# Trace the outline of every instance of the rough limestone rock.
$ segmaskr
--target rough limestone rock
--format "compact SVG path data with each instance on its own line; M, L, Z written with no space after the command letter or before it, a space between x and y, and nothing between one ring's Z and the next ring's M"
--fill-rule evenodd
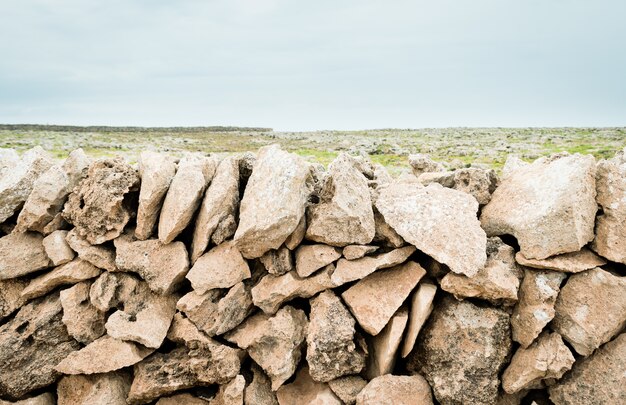
M500 382L498 375L508 359L511 348L509 317L507 313L499 309L488 307L480 307L467 301L458 301L447 295L435 308L428 321L418 338L416 348L409 357L408 370L421 373L433 388L435 397L442 405L463 403L480 404L494 404L497 398Z
M378 246L370 245L350 245L343 248L342 255L348 260L354 260L359 259L378 250Z
M254 363L252 363L251 368L253 375L252 380L245 389L244 394L244 404L249 405L255 404L256 405L279 405L275 394L271 388L271 381L265 374L261 368Z
M602 213L597 219L595 231L596 236L591 247L598 253L609 260L626 264L626 147L625 151L621 151L612 159L598 161L596 178L597 194L597 202L602 208Z
M26 301L21 296L22 291L28 284L28 280L24 279L12 279L8 280L0 280L0 320L1 320L8 316L21 307Z
M374 208L375 230L375 236L372 242L381 244L386 247L397 248L404 246L406 242L385 220L382 214L379 213L375 206Z
M367 381L360 377L361 376L349 376L343 377L333 380L328 383L331 389L344 404L349 405L354 405L356 402L356 398L363 388L367 385Z
M606 260L596 254L587 248L582 248L580 251L562 254L546 258L541 260L533 259L527 259L521 252L517 252L515 256L516 261L520 264L527 267L565 272L568 273L577 273L607 264Z
M29 303L22 307L15 317L0 327L0 363L2 367L0 374L0 397L5 397L11 399L22 397L30 392L47 386L55 382L60 374L53 369L57 363L69 354L78 349L79 344L68 335L65 327L62 322L62 309L58 292Z
M217 166L216 161L199 154L189 153L180 160L177 171L170 184L161 209L158 227L158 239L165 244L172 242L188 225L200 203L206 188L213 177Z
M293 251L299 246L304 238L306 231L306 215L303 215L295 230L288 236L284 243L287 248Z
M132 275L123 273L116 273L104 272L95 280L90 289L90 300L93 305L100 310L106 312L112 308L116 308L121 304L128 302L132 302L134 296L139 296L144 295L145 285Z
M293 261L290 250L284 246L276 250L270 250L260 257L260 261L268 272L268 273L276 275L281 275L293 270L294 266Z
M420 153L416 154L409 154L408 161L412 169L413 174L417 177L423 173L430 172L443 172L445 169L442 164L431 159L428 154L423 154Z
M167 156L151 151L142 151L139 157L139 175L141 179L141 184L139 194L139 200L135 232L135 237L140 240L148 239L152 235L157 223L161 210L161 206L176 172L177 165L173 159Z
M22 232L28 230L43 232L46 225L52 221L57 214L61 212L69 194L83 179L91 162L81 148L70 153L68 157L62 164L54 165L47 170L34 182L33 187L18 217L16 229Z
M53 266L58 266L69 262L73 260L75 256L75 252L70 247L66 240L66 237L69 231L58 230L51 233L47 236L42 241L46 255L48 256Z
M565 274L551 271L532 270L527 268L519 291L519 300L514 309L511 319L512 334L513 340L521 344L523 348L528 347L541 332L546 325L554 318L555 312L554 308L560 289L560 285L565 278Z
M422 281L410 298L410 311L407 329L404 340L401 354L402 358L406 358L413 349L418 335L424 324L430 315L433 309L433 302L437 289L436 285L426 281Z
M77 284L70 288L60 291L60 298L63 309L63 316L62 320L71 336L81 343L88 344L100 337L105 333L105 312L101 311L90 303L89 293L92 282L86 281Z
M126 163L121 158L98 160L90 165L86 177L74 191L70 194L63 211L64 219L74 225L79 236L87 240L90 244L97 245L113 239L120 235L130 218L131 214L126 197L129 192L136 190L139 184L139 177L135 169Z
M373 273L358 282L343 293L342 297L352 313L362 327L368 334L375 336L381 331L399 308L426 272L420 265L414 262L407 262L406 264Z
M397 376L388 374L376 378L370 381L357 396L356 401L356 405L376 405L386 403L397 405L432 405L433 401L430 387L425 379L421 375L403 376Z
M12 233L0 238L0 280L5 280L20 277L48 267L50 262L43 245L43 237L36 233L26 232L28 233Z
M278 249L296 229L305 213L305 205L311 190L309 182L310 176L310 168L308 163L299 156L283 151L276 145L271 145L260 149L251 175L248 181L240 207L240 218L239 225L235 234L235 240L240 251L247 258L256 258L261 256L270 249Z
M474 198L462 192L445 188L438 184L433 184L423 187L418 184L396 181L381 190L375 205L388 224L395 229L402 238L439 262L447 265L452 272L472 277L486 264L486 236L477 219L478 204Z
M558 333L543 333L533 344L526 349L520 347L514 354L509 365L504 371L502 378L502 386L505 392L510 394L525 389L541 388L541 381L548 379L560 379L566 371L570 370L575 360L572 354Z
M471 167L469 168L461 168L451 172L426 172L418 176L418 179L421 184L426 185L436 182L446 187L462 191L473 196L478 202L482 206L488 203L498 184L498 177L493 169L486 169Z
M338 260L341 256L340 250L332 246L320 244L316 244L314 245L302 245L298 247L295 253L295 261L297 274L301 277L307 277L309 276L318 270Z
M14 401L10 401L0 400L0 405L56 405L56 401L54 395L48 392L36 396L21 400Z
M626 387L624 383L624 375L626 375L626 333L623 333L612 341L603 346L591 356L577 361L570 372L565 375L558 383L549 389L550 399L555 405L582 405L605 404L623 404L626 400Z
M298 372L293 383L282 386L276 391L279 405L295 405L308 404L331 405L342 405L341 400L337 397L326 383L317 382L310 377L308 367L302 367Z
M556 314L552 323L553 330L560 333L573 347L579 355L589 356L593 351L623 330L626 325L626 278L616 276L602 269L596 268L570 277L557 298L555 308Z
M332 280L335 284L340 285L353 281L361 279L380 269L389 268L403 263L417 250L412 246L406 246L406 247L395 249L389 252L380 254L373 257L364 257L360 259L350 260L344 259L340 259L337 264L336 269L332 276Z
M64 374L76 375L81 374L97 374L106 373L134 365L155 351L132 342L124 341L105 335L77 351L71 353L61 361L54 365L56 370Z
M477 274L472 277L450 273L444 276L440 283L442 289L459 297L473 297L487 300L495 304L504 303L508 305L514 304L518 299L518 292L523 272L518 266L515 260L515 252L513 248L505 244L498 238L488 238L487 247L487 261L485 265Z
M156 403L156 405L210 405L209 401L201 398L196 397L188 393L180 393L182 394L177 394L167 397L163 397L159 399Z
M181 242L173 242L165 245L158 240L154 239L142 241L133 241L131 237L124 235L114 240L116 255L115 262L119 271L130 271L139 274L147 283L150 289L160 294L170 294L179 286L189 269L189 261L185 245Z
M114 372L113 373L93 375L75 375L65 376L59 381L57 389L58 400L57 405L126 405L126 400L130 387L132 378L127 372Z
M398 349L402 341L403 336L408 320L409 313L407 307L401 307L391 319L382 331L377 335L371 338L368 347L368 362L366 370L367 378L370 380L383 375L392 373L396 362Z
M263 313L259 313L249 318L234 330L225 335L226 340L235 344L242 349L246 349L249 355L266 373L272 381L272 390L276 391L281 385L293 375L301 358L301 350L305 340L307 332L308 321L305 313L290 306L284 306L275 315L271 317Z
M239 204L240 200L239 192L240 182L240 175L239 166L241 157L237 156L230 156L222 160L217 167L214 177L204 196L195 224L191 253L191 260L193 264L203 254L210 242L212 237L221 224L231 221L235 222L238 215ZM232 234L226 237L232 237Z
M321 293L316 297L310 300L311 310L307 338L306 358L309 368L309 372L313 380L321 382L327 382L343 376L360 373L365 364L365 355L358 350L354 341L355 329L355 321L346 307L332 291L329 290Z
M320 202L308 208L307 221L306 239L330 245L343 247L352 244L369 244L375 236L375 226L371 201L367 179L358 168L354 158L342 153L330 164L327 177L320 193Z
M210 401L210 405L243 405L244 398L245 380L242 375L238 375L229 382L221 385L215 398Z
M594 226L597 207L596 199L595 160L591 155L573 155L562 154L540 159L529 165L520 168L504 179L493 195L490 203L485 206L481 215L481 224L489 236L510 234L516 237L523 255L529 259L542 259L559 254L577 251L594 238Z
M89 263L80 259L75 260L61 266L57 267L49 272L32 279L28 286L21 293L22 298L28 300L45 295L49 292L62 285L73 284L94 278L101 274L101 270Z
M229 288L241 281L250 278L251 274L248 264L233 241L228 241L210 250L199 258L188 273L186 277L191 283L194 289L197 293L202 294L212 289L219 288Z
M58 212L54 217L42 230L43 235L48 235L53 232L57 230L61 230L69 228L69 224L64 220L62 212Z
M109 271L116 271L117 269L115 263L115 251L107 246L90 244L87 240L79 236L77 231L75 228L67 232L66 239L71 249L75 251L79 257L79 258L88 262L99 268Z
M259 283L251 289L253 304L262 309L266 314L275 314L282 305L282 304L296 297L305 298L309 298L322 291L336 286L331 280L332 273L335 269L332 263L308 278L302 278L297 275L296 271L292 271L280 276L276 276L269 274L263 277Z
M8 148L0 148L0 178L6 173L13 168L20 162L20 158L18 154L14 149Z
M35 182L40 176L52 166L52 161L48 154L38 145L24 153L21 159L8 169L4 170L0 179L0 223L4 222L9 218L13 216L16 211L22 207L32 190Z

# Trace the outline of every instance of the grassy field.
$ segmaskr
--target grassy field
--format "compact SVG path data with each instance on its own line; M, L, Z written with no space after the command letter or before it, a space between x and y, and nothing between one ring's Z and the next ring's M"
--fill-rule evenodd
M429 153L433 159L450 162L457 166L481 163L497 169L502 167L508 154L515 154L525 160L533 160L541 156L562 151L594 154L598 158L612 157L616 151L626 147L626 128L454 128L406 130L388 129L357 131L277 132L268 129L168 128L139 129L135 128L104 128L4 127L0 126L0 147L13 148L21 152L39 144L57 157L62 158L74 149L80 147L93 157L110 157L120 155L134 162L142 150L157 150L179 156L186 151L196 151L214 153L228 153L244 151L254 151L265 144L280 143L283 148L301 155L312 161L328 164L342 151L354 154L367 153L374 162L383 164L395 172L407 166L407 156L412 153Z

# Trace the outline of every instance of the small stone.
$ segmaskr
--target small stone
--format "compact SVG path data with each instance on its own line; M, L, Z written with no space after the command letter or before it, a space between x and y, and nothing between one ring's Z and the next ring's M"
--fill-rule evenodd
M310 377L308 367L302 367L298 372L293 383L282 386L276 391L279 405L294 405L309 404L332 405L342 405L341 400L337 397L326 383L317 382Z
M330 388L345 405L355 405L357 396L363 388L367 385L367 381L360 377L361 376L345 376L328 382Z
M176 290L184 279L189 269L189 261L185 245L181 242L174 242L164 245L158 240L154 239L142 241L133 241L131 236L121 236L114 241L116 252L115 266L121 271L131 271L139 274L142 279L146 281L150 289L160 294L169 294Z
M355 320L339 298L332 291L327 290L310 300L311 310L307 338L307 344L306 359L309 366L309 373L314 381L327 382L342 376L360 373L365 364L365 355L357 349L354 341L355 329Z
M50 262L43 245L43 237L36 233L26 232L28 233L12 233L0 238L0 280L4 280L11 279L26 275L48 267Z
M338 261L336 269L332 276L332 280L335 284L340 285L353 281L361 279L380 269L389 268L404 263L416 250L414 246L408 246L393 250L387 253L383 253L373 257L364 257L360 259L352 260L342 259Z
M592 155L560 154L545 158L541 158L529 165L521 167L505 178L494 193L490 202L482 209L481 224L489 236L508 234L516 237L523 255L529 259L542 259L559 254L577 251L594 238L594 225L597 208L595 197L595 159Z
M79 236L85 239L92 245L98 245L115 238L122 233L131 216L131 210L125 197L130 192L136 190L139 184L139 177L136 171L121 158L97 160L89 166L87 176L70 195L63 211L63 216L69 223L73 224Z
M487 204L491 200L491 196L497 187L499 182L497 175L493 169L483 169L471 167L469 168L462 168L454 171L454 189L465 192L473 196L481 206Z
M79 350L71 353L56 365L55 370L65 374L75 375L80 374L97 374L106 373L134 365L152 353L153 349L146 348L133 342L125 341L105 335Z
M383 330L377 335L371 338L368 345L369 349L368 362L366 370L366 375L369 381L383 375L392 373L396 362L397 354L408 320L408 311L406 307L401 307L393 316Z
M565 274L551 271L532 270L527 268L519 291L519 300L513 311L511 318L512 334L513 340L521 344L522 348L527 348L541 332L546 325L554 318L555 312L554 308L560 289L560 285L566 276Z
M576 352L584 356L590 355L593 351L616 335L626 327L626 278L616 276L599 268L570 276L556 300L556 314L552 323L552 329L559 333L572 345Z
M115 263L115 253L113 249L105 246L92 245L85 239L79 236L77 230L74 228L67 233L66 239L71 249L75 251L79 257L79 258L88 262L99 268L109 271L116 271L117 269Z
M402 358L406 358L409 353L413 350L417 337L424 324L430 315L433 309L433 302L437 289L436 285L422 281L411 297L411 304L408 325L401 354Z
M439 262L447 265L452 272L472 277L486 264L486 236L477 219L478 204L474 198L462 192L446 188L436 183L424 187L418 184L397 181L381 190L376 205L388 224L392 227L408 242Z
M378 246L368 245L350 245L343 248L342 255L348 260L354 260L359 259L378 250Z
M176 172L177 165L173 159L162 154L150 151L142 151L139 157L139 174L141 181L135 233L135 237L140 240L148 239L152 235L161 211L161 206Z
M159 399L156 403L156 405L209 405L209 401L194 396L188 393L183 393L181 394L177 394L167 397L163 397Z
M265 374L260 367L258 367L255 363L251 363L251 368L253 375L252 381L250 383L245 389L244 394L244 404L249 405L279 405L275 394L271 388L271 381Z
M262 256L260 258L261 263L263 264L268 273L276 275L281 275L293 270L293 262L290 250L284 246L276 250L271 250L267 252Z
M104 272L95 280L90 289L90 300L93 305L101 311L106 312L111 308L115 308L119 305L128 301L133 301L135 296L141 296L146 286L133 276L123 273L116 273Z
M56 403L54 395L48 392L26 399L15 401L10 401L0 400L0 405L56 405Z
M69 262L73 260L75 256L75 252L70 247L66 240L66 237L69 231L58 230L51 233L47 236L42 241L46 255L48 256L51 261L53 266L58 266Z
M381 244L388 247L395 248L399 248L405 245L406 243L404 239L386 222L382 214L381 215L378 211L374 206L375 232L375 236L373 242Z
M576 361L571 371L566 374L557 384L549 388L550 400L557 405L582 405L605 404L623 404L626 400L626 387L624 383L624 377L626 373L626 333L622 333L612 341L604 345L591 356Z
M297 228L305 212L305 206L311 190L310 181L310 166L304 159L299 156L281 150L278 145L265 146L259 150L252 174L248 181L240 207L240 221L234 238L239 249L245 258L256 258L261 256L270 249L278 249Z
M306 217L307 216L303 215L295 230L288 236L284 243L285 246L292 251L298 247L301 243L304 238L306 231Z
M167 244L173 241L189 224L200 203L207 186L215 174L217 164L215 160L206 157L198 153L189 153L179 161L177 170L170 184L161 209L158 228L158 238L162 243Z
M63 316L62 320L67 328L69 334L81 343L88 344L94 341L105 333L105 312L101 311L92 305L89 298L89 294L91 282L86 281L77 284L70 288L61 291L60 294L61 303L63 308Z
M424 328L418 337L416 348L409 357L407 367L409 371L418 372L424 376L433 388L435 397L441 404L492 404L496 402L500 382L498 375L508 360L511 348L509 315L502 310L490 307L480 307L468 301L458 301L447 295L435 308Z
M21 307L26 301L21 296L22 290L30 283L25 279L11 279L9 280L0 280L0 320L1 320L8 316Z
M194 289L197 293L202 294L212 289L219 288L229 288L241 281L250 278L251 274L247 263L233 241L229 241L215 247L200 257L195 263L186 276L190 281Z
M432 405L433 401L430 387L425 379L421 375L403 376L397 376L389 374L375 378L370 381L357 396L356 405L377 405L385 403L397 405Z
M327 176L320 192L320 203L308 207L306 238L313 241L334 246L344 246L352 244L369 244L375 236L375 225L373 216L372 203L366 178L358 168L355 159L346 154L342 153L330 164Z
M97 277L101 272L101 270L87 262L80 259L76 259L73 261L55 268L49 272L35 278L31 280L29 284L22 292L22 298L28 300L45 295L59 286L70 284L75 284L79 282Z
M420 154L413 154L409 155L408 160L410 165L412 169L413 174L417 177L423 173L430 172L442 172L446 169L444 167L441 163L433 161L428 154Z
M361 326L368 334L375 336L381 331L399 308L420 280L425 274L425 270L418 264L414 262L407 263L385 270L376 272L364 278L343 293L342 297Z
M267 374L272 382L272 390L275 391L294 374L301 357L301 351L307 332L307 318L304 311L288 306L284 306L272 317L263 313L259 313L249 318L232 331L225 335L226 340L235 344L242 349L247 350L248 354Z
M64 230L69 229L70 225L65 220L63 217L62 212L58 212L54 217L44 228L43 226L42 235L46 236L55 231L60 230Z
M527 259L521 252L517 252L515 256L516 261L521 265L533 268L559 271L569 273L577 273L607 264L607 261L600 257L587 248L582 248L580 251L562 254L546 258L541 260L533 259Z
M301 277L307 277L322 268L332 263L341 257L341 253L340 250L332 246L320 244L314 245L302 245L298 247L295 253L297 274Z
M126 405L126 400L130 387L132 379L128 373L124 372L114 372L114 373L91 375L76 375L64 376L59 382L57 388L58 401L56 405Z
M221 385L215 398L210 401L210 405L243 405L244 398L245 380L242 375L238 375L229 382Z
M516 351L509 364L502 376L502 386L505 392L510 394L525 389L530 389L541 388L541 381L548 379L560 379L566 371L571 368L575 360L572 354L558 333L543 333L533 344L526 349L520 348Z

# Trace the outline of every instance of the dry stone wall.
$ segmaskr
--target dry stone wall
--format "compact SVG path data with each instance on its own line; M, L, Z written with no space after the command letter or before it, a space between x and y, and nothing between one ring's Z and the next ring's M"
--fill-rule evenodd
M626 149L612 159L596 162L592 156L559 154L527 163L511 157L499 178L493 170L473 166L452 171L423 155L410 156L411 169L395 178L366 158L342 154L326 169L271 145L258 151L221 158L194 152L178 159L151 152L141 153L137 167L120 159L90 160L80 148L60 163L38 147L19 156L12 150L0 150L0 404L44 405L143 404L174 405L495 404L625 404L626 396Z

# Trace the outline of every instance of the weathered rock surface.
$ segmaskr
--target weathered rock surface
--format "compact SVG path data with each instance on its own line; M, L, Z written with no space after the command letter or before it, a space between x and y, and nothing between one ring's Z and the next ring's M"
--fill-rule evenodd
M238 375L229 382L221 385L216 396L210 401L210 405L243 405L244 398L245 380L242 375Z
M490 201L491 195L495 190L498 184L498 177L493 169L486 169L471 167L469 168L462 168L449 172L426 172L418 176L419 183L426 185L436 182L443 186L461 191L471 195L478 201L480 205L485 205Z
M429 405L433 404L432 396L430 387L425 379L421 375L403 376L397 376L389 374L372 379L358 395L356 401L356 405L376 405L386 403L397 405L413 405L418 404Z
M510 363L502 375L502 387L506 393L514 393L524 389L529 389L540 388L542 380L551 379L560 379L566 371L571 368L575 360L572 354L558 333L544 333L530 346L526 349L520 347L513 356Z
M66 238L68 231L58 230L51 233L47 236L42 241L46 255L48 256L53 266L58 266L69 262L73 260L75 256L75 252L70 247L66 240Z
M414 262L407 262L406 264L394 267L390 269L376 272L366 277L351 287L342 294L343 299L363 329L372 336L377 335L385 326L424 275L425 271L420 265Z
M343 376L360 373L365 364L365 354L358 350L354 341L355 329L355 321L348 310L337 296L331 291L326 291L321 293L316 297L310 300L311 310L307 338L307 344L306 359L309 366L309 374L314 381L327 382Z
M293 232L288 236L284 243L287 248L293 251L299 246L304 238L306 231L306 215L303 215L297 226Z
M380 269L389 268L403 263L417 250L412 246L406 246L406 247L395 249L387 253L383 253L372 257L369 256L354 260L340 259L337 264L336 269L332 276L332 280L335 284L340 285L353 281L361 279Z
M56 403L54 395L48 392L49 393L44 393L33 397L21 400L14 401L10 401L0 400L0 405L56 405Z
M170 243L187 227L200 203L206 188L214 175L217 164L214 159L210 159L198 153L194 154L189 153L180 160L177 171L170 184L161 209L158 227L158 239L165 244Z
M511 319L512 334L513 340L520 343L523 348L528 347L541 332L546 325L554 318L555 312L554 308L560 289L560 285L566 276L565 274L551 271L532 270L527 268L519 290L519 299L514 309Z
M441 187L438 183L423 187L420 184L396 181L380 191L376 206L386 221L402 238L439 262L447 265L452 272L472 277L486 264L486 236L477 219L478 204L475 199L462 192Z
M377 335L371 338L368 345L368 362L366 370L367 378L370 380L383 375L392 373L396 362L398 349L402 341L403 336L408 320L409 313L407 307L401 307L393 316L383 330Z
M0 280L5 280L20 277L48 267L50 262L43 245L43 237L35 232L19 233L15 232L0 238Z
M422 281L412 295L410 301L411 305L407 329L403 343L401 356L404 358L412 351L419 333L432 311L433 307L433 302L437 289L436 285L426 281Z
M75 251L79 257L79 258L88 262L99 268L109 271L116 271L117 269L115 263L115 251L108 246L98 245L92 245L85 239L79 236L75 228L67 232L66 239L71 249Z
M354 260L359 259L378 250L378 246L370 245L349 245L343 248L342 255L348 260Z
M355 405L357 396L367 384L367 381L359 376L346 376L328 382L330 388L343 403L347 405Z
M431 159L429 156L430 155L418 153L409 155L408 161L412 169L413 174L417 177L423 173L430 172L443 172L445 169L442 164Z
M418 337L416 348L409 357L408 368L423 375L433 388L435 397L442 405L463 403L482 404L494 404L497 398L500 382L498 375L508 358L511 347L509 315L500 309L478 306L467 301L457 301L448 295L434 310L424 328Z
M271 388L271 381L265 374L260 367L253 363L252 363L251 368L253 375L252 381L250 383L245 389L244 394L244 404L249 405L255 404L256 405L279 405L275 394Z
M515 256L516 261L523 266L540 269L544 269L564 272L569 273L577 273L607 264L603 258L597 255L587 248L583 248L579 251L561 254L540 260L534 259L527 259L521 252L517 252Z
M152 235L161 211L161 206L176 172L177 165L173 159L167 156L151 151L143 151L139 156L139 174L141 181L136 226L134 236L141 241L147 239Z
M55 382L60 374L54 370L56 364L79 347L78 343L68 335L65 327L62 322L62 309L58 292L31 302L22 307L15 317L0 327L0 363L2 367L0 374L0 396L13 399L22 397L30 392L47 386Z
M604 345L590 357L577 361L570 372L565 375L563 379L549 389L550 400L557 405L581 405L604 404L623 404L626 400L626 387L624 383L624 375L626 375L626 333L623 333L612 341Z
M8 280L0 280L0 320L1 320L8 316L21 307L26 301L21 296L22 291L28 284L28 280L24 279L12 279Z
M136 171L120 158L98 160L90 165L86 177L74 191L70 194L63 211L64 218L70 223L74 225L79 236L87 240L90 244L97 245L113 239L120 235L130 218L130 210L125 201L126 194L137 189L139 182L139 177Z
M188 393L183 393L177 394L171 396L165 397L160 398L156 403L156 405L210 405L209 401L201 398L196 397Z
M381 215L375 207L374 208L375 232L375 236L373 240L374 243L379 243L385 246L395 248L403 247L406 243L404 239L386 222L382 214Z
M250 278L251 274L248 264L233 241L228 241L210 250L199 258L188 273L186 277L191 283L194 289L197 293L202 294L212 289L219 288L229 288L241 281Z
M276 145L271 145L260 149L251 175L248 181L240 207L240 218L239 225L235 234L235 240L239 249L245 258L258 258L269 250L279 248L285 241L297 228L305 212L305 205L311 190L309 183L310 175L309 164L299 156L283 151Z
M509 175L494 192L491 202L482 210L481 223L489 236L510 234L516 237L523 255L529 259L542 259L559 254L577 251L594 238L594 225L597 208L596 200L595 159L589 155L572 155L563 154L539 159L527 166L523 166Z
M234 343L239 347L247 350L249 355L266 373L272 381L272 390L276 391L283 383L293 375L301 358L301 351L307 332L308 321L305 313L290 306L284 306L275 315L271 317L263 313L259 313L250 317L243 323L225 336L228 341Z
M616 276L602 269L596 268L570 277L557 298L555 309L556 313L551 327L573 346L577 353L586 356L590 355L593 351L619 333L626 325L626 278Z
M275 275L281 275L293 270L294 266L293 261L290 250L284 246L276 250L271 250L267 252L262 256L260 258L261 263L263 264L268 273Z
M319 196L320 202L309 207L307 214L307 223L306 238L321 243L334 246L344 246L352 244L369 244L375 236L375 226L371 201L367 179L358 168L354 158L342 153L331 163Z
M90 300L93 305L100 310L105 312L112 308L115 308L128 301L132 302L135 295L139 296L144 295L145 285L132 275L123 273L116 273L104 272L95 280L90 289Z
M23 299L28 300L45 295L49 292L62 285L73 284L97 277L102 271L89 263L80 259L76 259L71 262L55 268L49 272L32 279L28 286L23 290L21 295Z
M310 377L308 367L302 367L298 372L294 382L280 387L277 391L277 396L279 405L293 405L308 404L331 405L342 405L341 400L337 397L326 383L317 382Z
M297 274L301 277L307 277L322 268L332 263L340 258L341 254L340 250L332 246L321 244L317 244L313 245L302 245L295 251L295 261Z
M114 373L91 375L75 375L65 376L59 381L57 389L58 400L57 405L126 405L126 400L130 387L132 378L127 372L115 372Z
M10 164L10 169L4 170L0 179L0 224L15 214L16 211L22 207L32 190L35 182L40 176L52 166L52 161L50 157L39 145L24 153L20 160L14 164Z
M189 270L189 261L185 245L181 242L173 242L165 245L158 240L133 241L131 237L123 235L115 240L116 256L115 260L116 266L120 271L130 271L139 274L152 290L160 294L169 294L177 288Z
M2 176L9 170L16 166L20 162L20 158L18 154L14 149L10 148L0 148L0 176Z
M63 309L63 315L62 320L71 336L81 343L86 344L91 343L105 333L105 313L91 304L89 294L92 282L86 281L77 284L70 288L60 291L60 298Z

